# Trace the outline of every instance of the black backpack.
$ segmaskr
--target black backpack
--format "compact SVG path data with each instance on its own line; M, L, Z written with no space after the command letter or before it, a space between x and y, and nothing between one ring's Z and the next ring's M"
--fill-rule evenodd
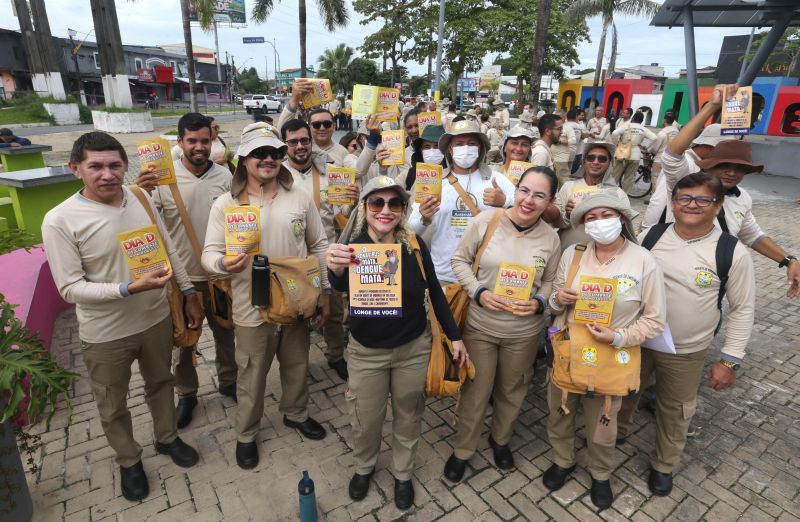
M715 252L715 258L717 274L720 279L720 284L717 302L717 306L720 311L720 320L715 330L715 336L718 332L722 323L722 311L721 304L726 290L726 286L733 260L734 251L738 242L737 238L726 231L723 231L718 240ZM672 223L658 223L650 228L643 240L641 246L651 251L652 249Z

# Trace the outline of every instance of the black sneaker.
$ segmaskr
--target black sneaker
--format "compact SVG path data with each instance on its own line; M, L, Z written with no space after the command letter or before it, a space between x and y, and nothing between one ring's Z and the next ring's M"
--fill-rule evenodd
M124 498L130 501L139 501L147 497L149 493L149 487L146 475L143 469L142 462L140 461L128 468L120 466L121 488Z
M343 358L336 361L328 361L328 366L336 371L337 375L345 382L348 380L349 376L347 362Z
M199 456L196 450L181 440L180 437L176 437L172 442L167 444L158 442L155 442L155 448L158 453L170 455L175 464L182 467L193 467L199 460Z
M355 501L362 501L367 495L373 473L366 475L355 473L350 481L348 490L350 498Z
M193 409L197 406L198 402L196 397L192 396L193 397L186 397L179 399L178 404L176 408L177 426L180 429L184 428L190 424L193 414Z

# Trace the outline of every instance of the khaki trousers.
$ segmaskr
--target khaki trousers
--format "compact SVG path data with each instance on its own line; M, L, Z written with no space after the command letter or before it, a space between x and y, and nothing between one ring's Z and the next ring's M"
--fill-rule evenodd
M577 408L580 403L583 407L589 457L588 468L591 475L595 480L608 480L614 468L614 455L617 430L617 416L621 403L621 398L617 397L612 398L612 405L609 417L612 421L606 426L599 423L603 412L605 396L586 397L585 395L571 393L567 400L568 414L562 415L559 411L561 405L562 391L551 382L548 383L548 399L549 413L547 431L554 453L553 462L563 468L568 468L575 464L575 440Z
M330 315L325 326L323 328L323 335L325 342L325 346L323 352L328 362L335 362L341 360L344 354L344 321L345 317L343 300L345 296L341 292L332 291L330 298Z
M554 167L559 183L559 188L567 181L571 178L571 161L566 161L564 162L554 162Z
M538 347L539 335L521 338L496 338L480 331L473 327L468 322L462 335L470 357L475 366L476 372L474 381L467 380L462 388L456 411L458 428L454 444L454 453L457 458L468 461L475 453L480 437L489 399L492 398L492 417L491 436L497 444L505 445L510 441L516 421L533 375L533 365Z
M238 368L237 395L238 400L234 421L238 442L254 442L259 430L261 417L264 413L264 398L266 387L266 379L274 358L278 359L282 394L279 409L290 421L303 422L308 419L307 405L309 398L307 381L308 371L310 337L309 330L305 324L282 326L264 323L256 327L235 326L236 342L236 351L235 356Z
M237 375L237 367L235 357L235 335L233 330L226 329L219 325L213 316L210 291L206 282L194 282L195 289L201 296L206 319L214 337L216 354L215 361L219 387L235 384ZM199 384L197 372L192 360L192 355L195 348L174 348L173 353L173 369L176 380L176 388L179 398L196 396Z
M141 460L142 448L133 437L132 419L127 404L132 362L137 361L144 383L145 400L152 416L155 441L169 444L178 436L173 395L174 378L170 371L170 356L173 343L171 317L168 316L157 324L140 333L117 340L99 343L82 342L84 360L87 367L92 389L97 403L102 427L109 443L116 453L116 463L128 468Z
M639 160L616 160L612 171L612 175L618 186L619 186L627 193L632 188L635 174L638 168Z
M398 347L389 349L364 347L351 336L347 346L349 378L345 396L350 410L353 439L353 458L356 473L366 475L374 470L382 440L382 428L390 395L392 408L392 470L397 480L410 480L413 473L415 458L421 431L421 420L425 405L425 383L432 342L431 334L429 329L416 339Z
M647 382L651 374L655 373L656 383L656 446L650 458L652 468L663 473L670 473L679 462L687 440L687 433L690 422L696 411L698 389L703 373L704 364L708 349L689 354L667 354L647 349L642 349L641 383ZM629 435L641 393L641 388L639 394L623 399L622 406L619 415L620 436Z
M661 172L662 168L662 163L658 162L653 164L651 175L651 180L652 192L654 192L657 185L658 178Z

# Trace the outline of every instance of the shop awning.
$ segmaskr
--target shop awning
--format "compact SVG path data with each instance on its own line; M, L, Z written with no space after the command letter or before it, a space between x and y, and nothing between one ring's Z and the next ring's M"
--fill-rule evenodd
M190 81L188 77L183 77L175 76L174 79L180 82L188 84ZM197 84L201 84L205 82L201 80L195 80L196 85Z

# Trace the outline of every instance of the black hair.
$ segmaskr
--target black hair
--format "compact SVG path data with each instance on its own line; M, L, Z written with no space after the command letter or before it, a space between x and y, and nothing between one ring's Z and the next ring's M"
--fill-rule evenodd
M707 187L716 199L716 204L722 204L725 196L725 190L723 185L718 177L704 172L698 172L686 176L677 182L672 191L672 198L676 197L680 189L684 189L698 187Z
M340 145L346 148L352 140L357 140L358 135L355 131L351 131L347 133L338 141Z
M531 167L522 174L519 179L516 186L519 187L525 177L529 174L543 174L550 182L550 198L555 197L558 187L558 179L555 173L551 168L543 166L537 166L535 167Z
M260 111L253 111L253 115L254 121L259 122L264 122L268 123L272 125L273 123L273 119L272 117L267 115Z
M549 129L553 129L556 125L557 121L562 119L561 117L555 114L545 114L540 118L537 126L541 137L545 137L545 131Z
M577 118L578 110L574 108L573 108L566 113L566 117L568 121L573 121Z
M457 115L453 120L454 123L459 121L463 121L467 119L462 115Z
M416 107L411 109L408 112L407 111L403 117L403 125L405 125L405 121L410 117L414 116L418 116L421 111L417 108Z
M632 123L642 123L644 119L644 113L640 112L635 112L637 113L634 113L631 119Z
M629 112L632 115L634 112L632 108L631 107L627 107L622 110Z
M0 137L10 137L14 136L13 131L10 130L12 129L6 128L0 128Z
M332 114L329 110L322 108L319 108L319 107L312 110L308 113L308 116L309 122L314 115L315 115L324 113L328 115L333 119L333 115ZM296 130L298 129L294 129L292 130Z
M421 101L417 103L415 108L419 111L417 112L422 112L427 111L428 103L423 101Z
M120 155L123 161L127 164L128 158L125 150L121 143L115 138L109 134L99 131L93 131L81 135L74 143L70 155L69 162L77 164L86 159L85 151L117 151Z
M668 124L670 124L674 123L675 119L675 113L671 111L666 111L663 118Z
M608 114L607 121L609 123L610 127L610 132L614 132L616 129L617 118L615 114L612 112Z
M178 137L183 138L187 130L190 131L197 131L203 128L208 128L210 134L211 132L211 120L200 113L195 112L191 112L183 115L178 121Z
M306 129L308 133L308 137L311 138L311 132L309 124L305 120L294 118L296 119L291 119L285 123L281 129L281 139L285 141L287 133L297 131L301 129Z
M450 103L448 107L449 110L451 111L455 111L456 107L456 106L454 103Z

